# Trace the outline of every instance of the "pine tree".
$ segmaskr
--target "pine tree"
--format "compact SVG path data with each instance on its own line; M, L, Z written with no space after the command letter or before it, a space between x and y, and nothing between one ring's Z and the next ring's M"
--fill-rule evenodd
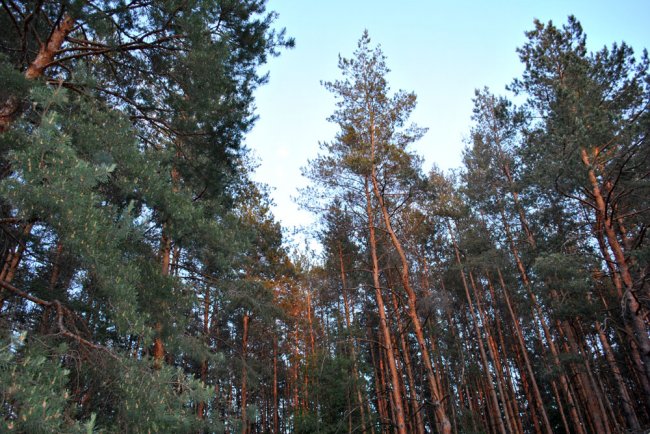
M275 14L266 14L264 2L196 2L114 4L14 2L3 11L1 69L4 84L0 102L2 224L10 235L4 243L1 289L3 355L17 367L6 379L2 405L4 425L30 431L46 412L55 415L42 428L48 431L78 431L86 421L108 431L154 431L177 432L220 429L224 421L213 403L212 371L221 359L208 336L217 314L237 315L235 311L218 312L213 304L216 287L236 275L241 257L252 247L254 236L236 238L236 231L249 224L240 219L235 206L248 182L241 139L252 123L252 91L266 80L256 71L269 55L293 42L271 28ZM38 387L24 393L38 365L51 372L63 399L49 400ZM27 332L20 345L10 343L12 335ZM264 277L265 270L254 270L250 282ZM269 224L275 232L271 244L279 245L277 227ZM202 328L192 320L203 314ZM257 302L272 304L270 296ZM37 403L44 411L34 413Z

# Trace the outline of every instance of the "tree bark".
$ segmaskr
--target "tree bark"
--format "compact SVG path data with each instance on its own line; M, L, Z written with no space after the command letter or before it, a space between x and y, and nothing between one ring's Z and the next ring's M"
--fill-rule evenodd
M478 341L479 350L483 366L485 379L489 394L487 401L492 404L487 407L490 409L488 413L493 415L493 419L500 433L506 434L506 431L499 407L497 395L490 373L489 365L485 351L484 342L478 325L478 321L470 294L468 284L463 269L459 251L455 236L450 223L446 222L448 227L454 249L456 261L460 274L473 323L474 331Z
M609 245L614 255L618 271L625 286L625 290L621 302L623 309L624 319L631 325L645 370L646 377L650 380L650 339L645 321L645 313L636 293L633 281L623 249L616 235L611 215L607 212L607 205L604 198L590 158L585 148L581 148L581 160L588 170L588 175L594 200L595 211L601 222Z
M242 364L241 395L241 404L242 434L248 434L249 428L249 422L247 418L247 359L248 337L250 316L246 312L243 317L242 353L241 360Z
M427 378L431 394L435 413L435 417L438 423L441 434L451 434L451 424L446 413L442 395L439 389L426 342L417 310L417 297L410 284L409 271L409 265L403 248L392 227L390 216L379 187L377 179L375 163L374 125L371 126L371 159L373 163L370 177L373 187L374 195L378 202L385 226L394 247L399 255L401 263L401 278L403 287L407 294L408 302L408 312L422 356L421 357L424 363Z
M510 409L507 402L507 397L505 393L502 367L500 362L498 353L496 349L490 328L481 303L481 299L471 270L468 274L470 279L470 285L473 291L474 296L478 313L486 335L488 352L493 363L496 376L496 381L503 408L507 432L514 433L515 431L514 426L515 426Z
M379 265L377 253L374 218L369 187L369 181L366 176L365 184L366 208L368 221L369 237L372 266L373 281L379 316L380 330L383 336L391 380L391 395L394 402L395 422L396 428L399 434L406 434L406 429L400 389L400 380L394 357L394 350L392 344L390 333L387 323L385 309L379 275Z
M26 247L26 239L31 232L34 223L27 223L23 229L23 235L22 240L19 241L14 252L10 252L7 256L3 265L3 269L0 273L0 280L6 283L11 283L20 263ZM5 297L3 289L0 289L0 314L3 310Z
M273 434L280 434L279 427L279 415L278 384L278 340L276 335L274 333L273 344L273 407Z
M366 426L365 407L360 385L359 379L357 358L355 345L350 336L351 330L351 322L348 294L346 271L343 258L343 253L340 241L338 244L338 250L343 299L344 303L345 319L348 333L347 334L347 338L353 366L353 379L355 391L355 395L360 412L362 427L362 434L366 434Z
M42 44L36 57L30 64L25 72L25 78L32 80L39 78L44 74L45 69L53 63L55 57L59 52L66 37L73 29L76 21L69 15L65 15L52 32L48 40ZM4 132L9 128L20 109L20 101L14 96L10 96L0 107L0 133Z
M404 366L407 374L407 378L409 385L408 403L411 408L411 414L413 418L413 422L412 425L415 426L417 434L424 434L424 427L418 404L419 400L417 396L413 371L409 347L406 341L404 329L402 324L398 317L399 308L396 295L393 291L392 296L392 302L395 313L400 343L404 360Z
M545 432L548 434L552 434L550 422L544 406L542 397L537 383L532 365L528 356L528 351L526 347L521 326L512 306L508 292L500 269L497 269L499 280L503 290L504 298L510 314L517 339L521 352L532 389L535 402L535 406L542 417ZM557 405L562 405L559 401Z

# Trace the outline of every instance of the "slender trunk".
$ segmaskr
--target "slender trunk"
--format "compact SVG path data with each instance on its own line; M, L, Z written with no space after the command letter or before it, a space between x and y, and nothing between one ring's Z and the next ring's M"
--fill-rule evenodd
M569 412L577 434L584 434L584 430L580 422L573 396L569 386L568 380L563 371L559 358L559 352L553 338L549 327L535 294L532 290L529 278L513 239L512 234L503 209L501 208L501 215L504 228L509 245L523 284L532 303L533 311L537 316L539 322L542 327L547 344L551 352L553 362L559 373L560 384L569 404Z
M436 376L435 376L437 387L441 394L445 394L445 391L449 391L448 376L445 369L445 365L442 360L441 352L437 350L436 339L432 322L429 322L430 326L429 333L430 338L429 340L432 353L436 356L434 360ZM423 254L420 258L422 268L421 279L422 287L430 294L430 285L428 276L429 272L429 267ZM452 403L450 407L453 414L454 410L454 406ZM442 279L440 282L444 291L444 282ZM442 385L445 379L447 379L446 384ZM455 418L452 413L452 422Z
M377 402L377 407L380 419L381 432L384 433L386 424L389 419L387 411L387 405L385 399L385 394L382 386L386 384L383 377L383 368L381 360L376 354L375 347L370 328L369 327L367 333L370 344L371 358L375 373L374 377L375 391Z
M344 303L345 319L348 333L347 334L347 338L352 359L353 365L353 378L356 398L360 413L362 426L362 434L366 434L366 424L364 400L362 394L359 379L357 358L355 345L350 335L351 331L351 322L346 274L341 243L339 241L338 246L338 250L343 299Z
M518 433L523 433L523 427L521 423L520 413L520 409L518 405L518 401L515 395L515 389L509 360L508 349L506 345L503 329L502 318L501 312L497 312L497 308L498 304L497 299L496 292L489 274L486 275L488 286L495 312L494 316L499 344L503 353L504 366L503 366L506 385L507 403L510 407L511 415L513 418L513 424L516 428ZM494 352L498 355L497 345L493 342ZM529 399L528 403L533 403Z
M415 426L417 434L424 434L424 427L421 414L418 408L419 406L419 400L416 393L415 381L412 366L409 348L405 338L404 328L401 322L397 318L397 325L400 342L404 359L404 366L406 370L409 387L408 401L411 408L411 414L413 417L413 426ZM397 312L399 312L399 308L396 295L392 291L392 301L395 313L395 317L398 318Z
M408 307L408 311L423 360L436 418L441 433L446 434L451 434L451 424L446 413L442 395L438 387L438 382L434 373L428 347L425 340L419 316L417 312L417 297L410 284L409 271L409 267L404 250L392 227L390 217L376 178L375 168L373 165L371 178L374 194L379 203L385 226L394 247L399 255L401 263L401 278L403 287L407 294ZM373 145L373 162L374 160L374 143Z
M473 273L469 271L470 285L473 291L474 297L476 300L477 310L486 335L488 352L493 363L496 376L496 380L497 386L503 407L507 432L514 433L513 422L511 412L506 400L506 396L504 388L503 372L496 348L493 344L494 340L481 303L481 298L477 289Z
M625 320L631 325L645 370L646 377L650 380L650 338L645 321L645 312L637 296L633 281L623 249L617 237L611 216L607 210L607 205L603 196L592 164L586 150L582 147L581 152L582 163L588 168L588 174L593 196L596 214L600 216L607 241L613 253L620 276L625 286L625 290L621 301Z
M207 342L209 338L209 322L210 300L210 294L209 287L206 286L204 293L203 308L204 306L203 319L203 332L204 338ZM204 359L201 364L201 380L205 385L207 378L207 370L208 366L207 359ZM200 401L198 407L197 413L200 420L205 418L205 409L206 405L205 401Z
M279 403L278 398L278 340L276 335L274 333L273 344L273 403L272 407L273 411L273 434L280 434L279 427L279 418L278 407Z
M521 226L526 236L527 241L531 247L531 248L536 249L536 241L534 235L531 230L527 219L525 213L525 211L519 200L519 196L518 193L514 187L514 183L513 178L511 174L510 168L508 164L504 163L503 166L504 173L511 189L511 193Z
M161 272L162 276L168 276L170 269L171 246L172 246L171 239L168 235L166 225L163 225L160 250L161 262ZM155 335L154 340L153 356L154 360L154 369L161 369L165 354L165 350L161 335L162 333L162 324L158 321L154 326Z
M315 353L315 340L313 328L312 311L311 289L310 285L307 285L306 294L307 292L307 312L309 331L309 339L311 353L312 357Z
M488 388L490 396L491 405L489 413L493 415L493 419L497 426L500 433L505 434L506 430L501 415L495 388L491 378L489 365L485 351L482 335L479 329L479 323L474 308L472 300L470 295L469 288L463 269L458 246L450 223L447 223L450 235L452 239L456 260L459 270L470 312L472 318L474 331L478 341L479 350L483 366L486 384Z
M27 223L23 229L23 235L21 240L19 240L15 251L8 254L3 265L2 271L0 273L0 280L1 280L7 283L11 283L18 268L26 247L26 239L30 234L34 223ZM2 312L4 305L5 298L6 298L4 289L0 289L0 313Z
M290 389L292 390L292 408L294 415L298 414L299 408L299 394L298 390L299 384L298 377L299 359L299 355L298 351L299 347L298 340L298 330L296 325L295 328L294 333L293 356L293 360L291 372L291 385Z
M550 423L534 373L532 365L528 356L528 351L526 347L521 326L512 306L508 292L500 269L497 269L499 280L501 285L508 310L510 314L517 338L528 376L533 391L533 395L535 400L535 406L542 417L545 432L548 434L552 433ZM558 398L558 405L562 405L561 404Z
M249 426L249 422L247 418L247 357L248 337L250 316L246 312L243 317L242 355L241 358L242 363L241 408L242 430L242 434L248 434Z
M207 360L204 359L201 363L200 374L201 381L205 384L207 379L207 373L208 367ZM197 410L197 414L199 419L205 419L206 411L206 402L202 400L198 404Z
M519 345L515 345L514 348L515 363L516 363L520 374L519 379L520 377L521 386L526 397L527 402L536 404L536 400L533 396L529 382L529 375L523 359L522 354L525 349L522 350ZM530 405L529 410L529 419L532 423L535 434L542 434L542 429L540 425L539 418L538 407L535 405ZM567 434L571 433L567 430ZM558 399L559 401L559 394Z
M588 355L583 352L579 346L576 334L572 326L567 321L563 321L558 324L558 328L564 335L569 346L571 352L582 357L584 369L576 369L578 382L576 383L583 393L583 397L589 411L589 415L593 422L595 430L599 433L610 433L609 425L603 402L603 398L600 389L594 380L592 370L588 360Z
M631 398L629 394L617 363L614 356L613 351L599 321L596 321L595 326L607 361L611 371L614 376L616 386L620 395L621 405L628 428L634 430L640 430L641 428L634 409Z
M384 303L381 288L379 274L379 264L377 254L374 219L371 197L367 177L365 183L366 205L368 223L370 247L372 266L373 281L379 316L379 325L383 338L391 380L391 396L394 402L395 420L396 427L399 434L406 434L404 415L400 390L400 379L397 371L389 329L387 323Z

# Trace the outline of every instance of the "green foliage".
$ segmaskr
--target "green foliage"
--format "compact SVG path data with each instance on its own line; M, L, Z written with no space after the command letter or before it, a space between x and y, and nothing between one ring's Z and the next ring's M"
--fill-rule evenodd
M350 401L356 406L353 394L354 388L352 372L352 361L343 355L332 356L321 353L311 362L313 366L312 372L314 376L313 381L314 385L309 392L317 396L318 406L313 412L300 413L297 418L294 432L301 433L335 433L347 429L350 416L353 420L353 428L360 424L359 408L354 408L352 415L348 414Z
M63 367L59 361L66 354L67 348L63 345L53 349L48 349L37 343L30 345L26 339L27 333L23 332L9 343L0 342L0 385L2 416L2 432L57 433L83 433L94 428L94 415L86 422L75 420L76 405L70 401L70 393L68 389L70 370Z
M0 17L0 72L4 86L0 91L0 108L13 110L0 135L1 162L0 185L3 225L12 225L1 257L25 247L12 283L18 291L2 292L2 336L10 336L17 330L29 330L29 340L5 348L15 366L3 361L3 392L3 418L18 432L83 432L95 428L103 432L171 432L222 431L223 421L214 396L214 384L231 378L240 358L216 348L203 323L203 311L214 324L238 319L242 308L249 309L269 324L277 316L268 280L290 273L291 267L282 248L281 230L269 211L268 196L251 184L242 139L254 120L252 91L267 79L257 71L261 63L294 42L271 28L276 14L266 12L265 1L215 2L197 0L188 2L158 1L128 5L120 2L35 4L21 1ZM73 20L73 28L53 63L35 80L26 80L24 74L42 43L58 32L61 17ZM154 343L163 346L165 363L152 362ZM203 419L196 416L198 402L207 406ZM201 362L211 367L210 375L201 372ZM160 266L166 254L170 259L169 269ZM37 427L36 411L46 421ZM164 239L169 240L169 253L164 253ZM27 298L39 297L38 306Z

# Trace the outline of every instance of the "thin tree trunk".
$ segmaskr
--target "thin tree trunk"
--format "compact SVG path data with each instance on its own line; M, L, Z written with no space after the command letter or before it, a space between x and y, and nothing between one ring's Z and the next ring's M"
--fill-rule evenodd
M410 353L405 337L404 329L402 324L398 317L399 308L396 295L392 291L392 301L395 313L400 343L404 359L404 365L406 370L409 387L408 401L411 408L411 414L413 417L413 426L415 426L417 434L424 434L424 427L418 404L419 400L417 396Z
M400 390L400 379L397 371L389 329L387 323L384 303L381 288L379 274L379 264L377 254L375 231L374 218L368 182L367 177L365 181L366 208L368 223L373 280L375 295L378 307L380 330L383 336L391 380L391 396L394 402L395 422L397 430L399 434L406 434L406 430Z
M30 234L34 223L27 223L23 229L23 235L22 240L19 240L15 251L8 253L0 275L0 280L1 280L7 283L11 283L14 277L26 248L26 239ZM0 313L3 310L5 298L5 290L0 288Z
M209 337L209 325L210 297L210 293L209 288L207 285L204 292L203 308L204 306L203 319L203 331L204 339L207 341ZM201 376L201 380L205 385L207 378L207 367L208 369L207 359L204 359L201 364L201 368L200 372ZM200 420L205 418L205 413L206 401L200 401L198 407L197 413Z
M501 312L497 312L498 303L496 293L490 276L488 272L487 277L488 286L495 312L495 321L497 332L497 336L499 340L499 344L502 349L503 355L504 365L503 365L507 398L507 403L510 407L511 415L513 418L513 424L516 428L518 433L523 433L523 427L521 423L520 412L517 399L515 395L515 388L509 361L508 353L503 330L502 317ZM494 352L498 355L498 350L496 345L493 340ZM532 401L527 402L532 403Z
M171 240L167 233L166 225L164 223L162 231L160 251L161 259L161 272L162 276L168 276L170 269L171 245L172 245ZM153 359L154 357L154 368L159 370L162 366L165 354L165 350L161 335L162 333L162 324L158 321L154 326L154 330L156 334L154 338Z
M625 290L621 302L623 307L624 317L631 325L645 370L646 377L650 380L650 339L645 321L645 313L642 305L639 301L634 286L633 281L623 249L616 235L611 217L607 210L607 205L603 196L592 164L586 150L582 147L581 152L582 163L588 168L588 174L595 203L595 212L600 216L607 241L613 253L619 273L625 286Z
M362 434L366 434L366 428L365 407L359 380L358 367L355 345L350 335L351 331L351 322L346 274L341 243L339 241L338 246L338 250L343 299L344 303L345 319L348 332L347 337L350 352L353 364L353 377L355 394L360 413L362 426Z
M399 255L401 263L401 276L402 284L407 294L408 304L408 312L422 356L421 357L423 361L430 390L436 419L442 434L451 434L451 425L444 406L443 397L438 387L438 382L434 373L431 360L419 317L417 310L417 297L410 284L409 271L409 267L404 250L393 229L391 224L391 220L377 181L374 164L372 168L371 178L374 194L379 203L385 226L394 247ZM372 159L374 162L374 133L372 136Z
M468 285L463 268L457 243L450 223L447 223L450 235L452 239L456 260L460 274L473 323L474 332L477 337L478 341L479 350L483 366L486 384L489 390L491 401L492 405L488 414L492 414L494 421L497 426L500 433L505 434L506 431L498 404L498 400L492 379L490 373L489 365L485 351L483 339L478 325L478 321L470 294Z
M279 404L278 397L278 340L276 335L274 333L273 344L273 407L273 434L280 434L279 427L279 417L278 408Z
M249 422L247 418L247 357L248 337L250 316L246 312L243 317L242 353L241 360L242 364L241 395L241 406L242 434L248 434L249 428Z
M486 336L488 352L494 366L496 377L497 386L503 407L507 432L514 433L513 422L511 412L506 400L506 396L504 388L503 372L496 348L493 344L494 341L481 303L481 299L474 280L472 271L468 273L470 280L470 285L473 291L476 300L477 308Z
M547 344L551 352L553 362L559 373L560 384L569 404L569 410L572 421L577 434L585 434L579 418L573 396L566 376L563 371L559 358L559 352L552 337L552 335L536 296L532 290L529 278L513 239L509 224L506 219L504 210L501 208L501 215L504 228L509 245L523 284L532 302L533 311L537 316L539 322L542 327Z
M503 290L504 298L510 314L515 331L530 383L532 387L535 400L535 406L542 417L545 432L548 434L552 433L550 422L544 406L542 397L535 377L533 368L528 355L528 351L526 347L521 326L512 306L508 292L500 269L497 269L497 271L500 283ZM558 405L562 405L561 404L558 399Z
M385 394L382 386L385 384L383 376L383 367L380 359L376 354L374 340L373 341L370 328L368 328L367 333L370 344L371 358L375 373L374 377L375 393L377 400L377 407L380 418L381 433L386 432L385 427L386 423L389 419L387 411L387 405L385 399Z
M638 420L629 394L626 387L619 368L614 356L612 349L599 321L596 321L595 326L600 341L607 361L611 371L614 376L616 386L620 395L621 405L628 428L637 431L641 429L641 427Z

